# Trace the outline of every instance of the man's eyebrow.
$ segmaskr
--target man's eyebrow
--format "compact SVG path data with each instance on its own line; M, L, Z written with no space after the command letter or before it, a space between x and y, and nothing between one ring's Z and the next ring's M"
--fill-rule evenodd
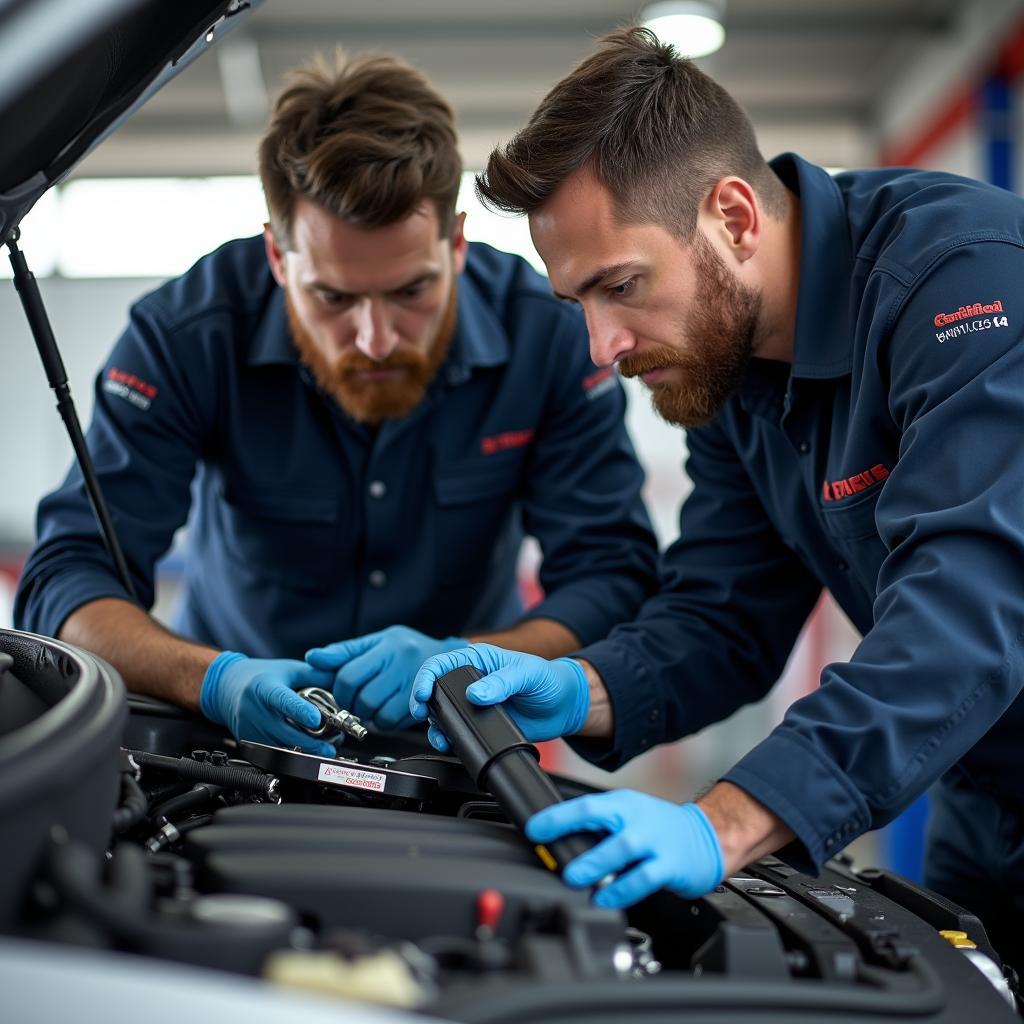
M329 283L316 279L308 283L306 287L311 290L315 290L324 292L328 292L334 295L347 296L350 294Z
M411 279L389 290L391 292L399 292L416 286L420 284L433 282L439 278L441 271L436 269L420 272Z
M618 275L627 270L633 269L639 264L635 259L614 264L604 266L593 273L575 289L574 295L567 295L554 291L556 297L569 301L576 301L604 279Z
M432 282L440 276L440 271L435 269L419 273L411 279L392 288L386 289L387 293L396 293L416 286L420 284ZM327 292L342 297L355 297L356 293L347 292L329 283L316 279L307 286L311 289Z

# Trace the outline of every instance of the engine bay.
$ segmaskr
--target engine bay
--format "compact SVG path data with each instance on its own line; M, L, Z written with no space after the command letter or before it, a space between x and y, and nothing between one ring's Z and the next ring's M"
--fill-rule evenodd
M157 701L125 695L113 670L86 653L53 640L0 630L0 770L13 782L0 798L0 833L6 864L0 931L16 939L124 953L261 979L268 985L399 1007L454 1021L773 1020L820 1019L951 1020L969 1010L989 1020L1014 1019L1013 994L978 920L938 896L887 872L834 860L819 878L806 877L775 857L763 858L704 898L690 901L663 891L625 912L594 908L589 893L563 885L551 852L528 844L503 807L454 756L437 755L417 734L370 734L361 744L348 739L333 759L233 739L208 721ZM563 799L589 790L571 779L552 777Z

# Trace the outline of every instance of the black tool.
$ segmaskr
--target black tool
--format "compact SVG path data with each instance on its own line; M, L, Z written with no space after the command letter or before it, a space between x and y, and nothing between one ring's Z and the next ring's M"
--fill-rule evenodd
M466 688L483 675L470 665L451 671L438 679L428 706L432 718L450 740L452 747L478 786L491 793L512 822L522 831L532 814L562 800L561 794L539 764L539 750L529 742L504 709L499 706L481 706L471 703L466 695ZM546 845L560 869L602 840L603 836L586 833L575 833Z

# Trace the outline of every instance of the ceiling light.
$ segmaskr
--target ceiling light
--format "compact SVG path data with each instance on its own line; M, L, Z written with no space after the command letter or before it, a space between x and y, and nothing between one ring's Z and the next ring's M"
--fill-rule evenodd
M641 13L640 20L643 26L651 30L662 43L671 44L683 56L693 58L705 56L717 51L724 44L725 32L722 22L722 5L705 0L667 0L647 6Z

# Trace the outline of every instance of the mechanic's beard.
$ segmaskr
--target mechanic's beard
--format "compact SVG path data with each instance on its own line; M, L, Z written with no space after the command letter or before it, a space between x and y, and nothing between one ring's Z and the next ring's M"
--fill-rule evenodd
M453 280L446 307L433 338L425 352L401 347L382 360L377 361L352 348L332 362L325 358L300 320L286 291L285 301L291 335L302 360L309 368L321 389L331 396L352 419L375 427L385 420L402 418L419 405L449 350L454 336L457 314L456 284ZM375 381L359 380L359 372L369 370L401 370L400 375L390 380Z
M697 278L694 302L684 321L676 325L680 339L679 347L660 345L623 359L618 366L622 376L632 377L658 369L677 368L670 378L650 385L653 407L669 423L686 427L700 426L713 419L737 390L749 364L759 324L761 305L760 293L738 282L706 239L697 233L692 247Z

